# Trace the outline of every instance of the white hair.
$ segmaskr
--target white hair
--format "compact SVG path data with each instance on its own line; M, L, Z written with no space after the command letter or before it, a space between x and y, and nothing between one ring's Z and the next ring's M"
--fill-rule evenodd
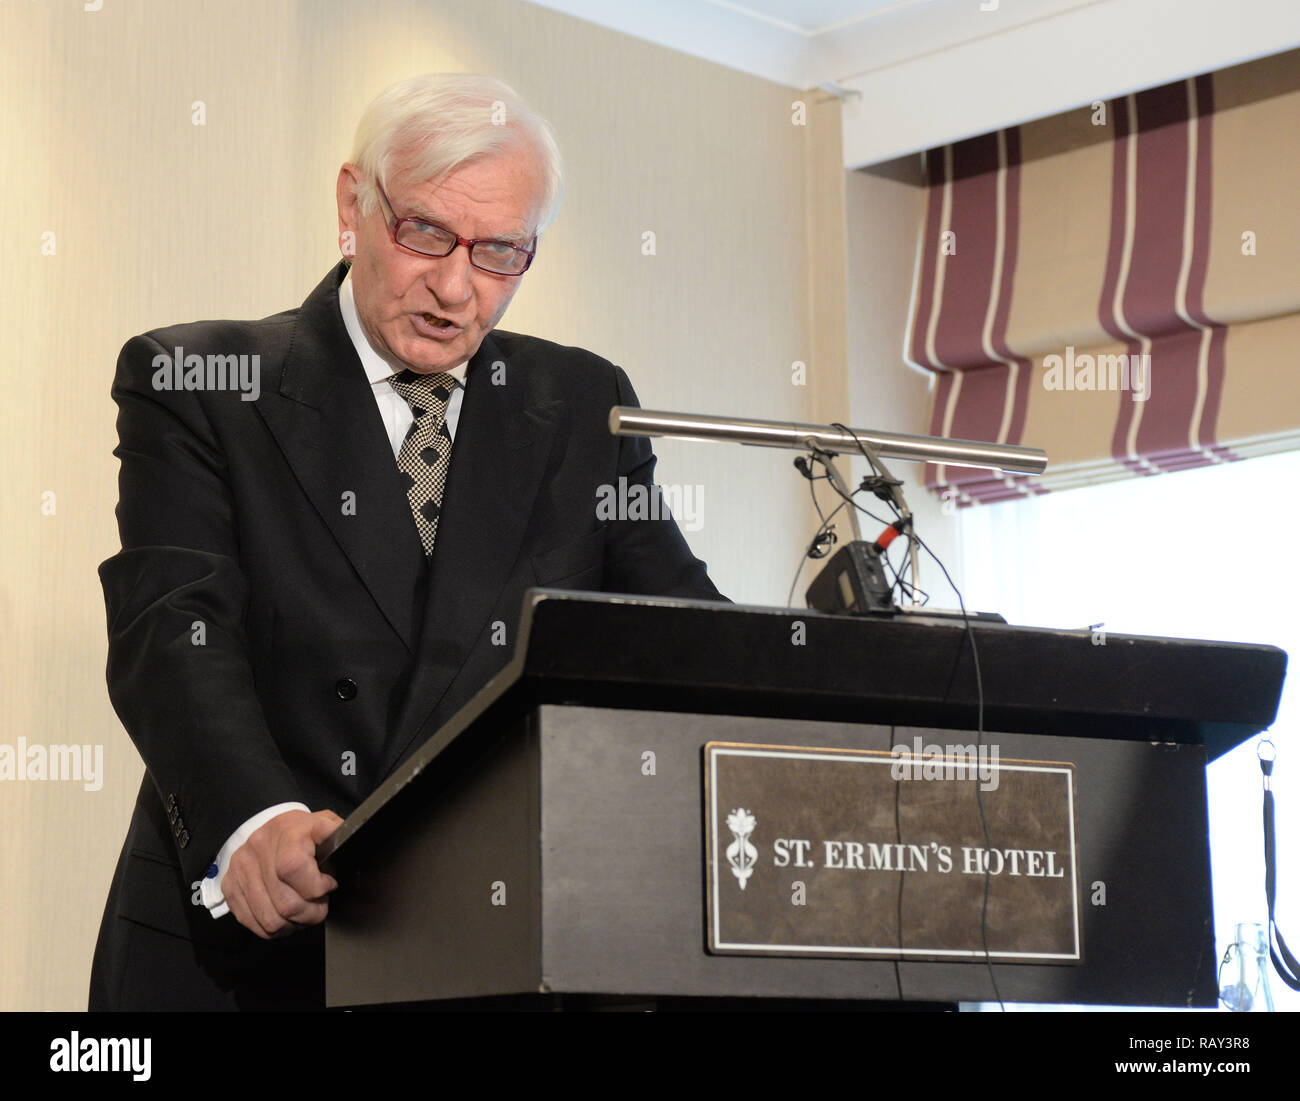
M401 170L421 180L434 180L472 159L528 148L536 155L544 182L538 234L556 217L562 199L563 187L562 160L553 130L547 121L531 111L508 85L494 78L475 74L425 74L390 85L365 108L355 134L351 159L363 172L359 195L362 216L368 215L377 207L376 180L387 192L390 172L400 163Z

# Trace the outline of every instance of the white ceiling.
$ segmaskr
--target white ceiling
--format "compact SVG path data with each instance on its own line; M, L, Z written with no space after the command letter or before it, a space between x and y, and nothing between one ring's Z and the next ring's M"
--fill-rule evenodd
M748 0L736 3L720 3L716 0L699 0L717 6L728 7L740 14L760 19L766 19L805 33L824 32L869 16L879 10L914 3L918 0Z
M837 81L962 42L993 35L1072 9L1117 2L1113 0L530 0L542 6L802 90Z
M796 89L830 86L849 93L844 114L845 166L859 167L1263 56L1300 46L1300 0L988 0L529 0L544 7Z

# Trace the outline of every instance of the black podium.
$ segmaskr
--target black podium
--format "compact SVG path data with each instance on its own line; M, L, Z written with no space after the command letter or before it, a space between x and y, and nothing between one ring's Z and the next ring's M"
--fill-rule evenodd
M704 746L710 743L884 751L918 738L975 741L979 695L966 624L941 617L848 618L795 610L540 590L527 598L512 661L456 717L418 749L339 829L319 853L340 879L327 923L327 1002L332 1006L387 1006L423 1003L494 1006L731 1006L772 1003L893 1007L994 999L1027 1002L1211 1007L1217 1001L1204 773L1207 762L1270 725L1276 713L1287 657L1275 647L1114 635L1022 628L985 620L972 623L983 690L983 738L1011 758L1072 764L1080 957L1071 963L990 959L825 957L783 952L716 954L707 936Z

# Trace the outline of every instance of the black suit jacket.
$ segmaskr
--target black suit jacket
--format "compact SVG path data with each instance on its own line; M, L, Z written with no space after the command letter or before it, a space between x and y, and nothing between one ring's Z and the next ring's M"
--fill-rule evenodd
M109 696L148 768L101 925L91 986L91 1008L214 1008L309 1003L319 999L319 931L263 943L227 917L214 921L198 901L197 883L227 837L251 815L276 803L297 801L344 816L508 661L524 591L536 585L721 599L671 519L600 521L596 507L600 485L651 483L654 458L646 440L615 438L607 430L609 407L637 401L623 370L588 352L498 330L488 335L469 365L434 555L426 561L385 429L339 311L340 264L298 309L255 322L209 321L154 331L126 343L117 366L120 552L99 567L109 619ZM157 365L179 347L183 354L259 356L261 393L253 402L232 391L155 389Z

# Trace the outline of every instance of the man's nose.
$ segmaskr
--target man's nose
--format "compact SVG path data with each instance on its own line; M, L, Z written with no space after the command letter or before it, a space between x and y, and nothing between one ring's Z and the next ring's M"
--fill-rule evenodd
M448 306L463 305L472 295L472 266L469 259L469 246L458 244L448 256L433 260L426 278L426 284L441 304Z

